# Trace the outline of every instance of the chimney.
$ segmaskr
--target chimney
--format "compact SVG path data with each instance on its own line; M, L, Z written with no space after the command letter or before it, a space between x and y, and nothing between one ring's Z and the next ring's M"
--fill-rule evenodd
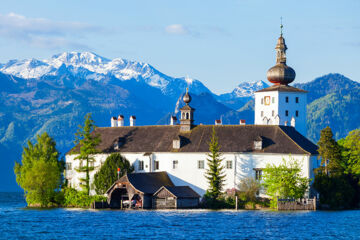
M242 119L240 121L240 125L246 125L246 120Z
M123 115L119 115L117 121L117 126L120 127L124 126L124 116Z
M130 115L130 126L135 126L136 117L132 115L131 117Z
M291 123L290 123L292 127L295 127L295 118L293 116L291 119Z
M222 121L220 120L215 120L215 125L222 125Z
M176 125L177 121L177 120L176 116L171 116L170 121L170 125Z
M111 127L116 127L117 125L117 121L116 117L112 117L111 120Z

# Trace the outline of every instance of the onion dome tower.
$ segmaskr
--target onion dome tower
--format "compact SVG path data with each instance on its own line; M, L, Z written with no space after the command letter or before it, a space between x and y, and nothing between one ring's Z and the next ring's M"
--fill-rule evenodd
M192 129L193 125L193 121L194 121L193 117L193 113L195 110L194 108L190 107L189 103L190 103L192 99L188 91L188 87L186 90L185 96L184 94L183 100L186 105L180 109L181 113L180 126L180 130L183 131L189 131Z
M255 93L255 125L279 125L292 126L305 137L307 132L306 121L306 115L307 93L306 91L288 85L294 81L296 75L294 70L290 67L286 65L286 52L287 48L283 34L283 24L280 25L281 33L277 41L277 44L275 48L277 53L276 58L276 65L269 69L267 73L267 78L273 85L267 88L259 90Z
M279 38L278 39L277 44L275 48L277 52L276 59L276 65L269 69L267 73L267 79L272 83L276 85L287 85L292 82L294 81L296 75L294 70L290 67L286 65L286 53L287 47L285 43L285 39L283 37L282 28L283 30L283 26L281 23L280 27L281 29L281 33Z

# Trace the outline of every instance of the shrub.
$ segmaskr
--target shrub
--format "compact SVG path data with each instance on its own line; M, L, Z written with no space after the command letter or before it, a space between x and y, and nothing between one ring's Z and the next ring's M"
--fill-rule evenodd
M91 196L87 195L87 192L83 191L77 191L76 189L72 188L64 188L63 191L64 195L64 199L63 206L68 207L75 207L86 208L90 207L91 203L95 201L106 201L106 197L105 196L97 195Z

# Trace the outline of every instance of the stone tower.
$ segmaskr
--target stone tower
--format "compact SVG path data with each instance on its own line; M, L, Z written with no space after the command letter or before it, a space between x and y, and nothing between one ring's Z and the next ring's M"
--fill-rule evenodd
M294 81L296 75L294 70L286 64L286 54L287 46L286 46L282 31L283 26L281 24L281 33L276 46L276 65L269 69L267 73L267 78L269 82L273 83L273 86L260 90L255 93L255 124L260 125L287 125L295 127L295 129L303 135L306 136L306 115L307 95L307 91L289 86L289 84Z
M193 115L195 109L190 106L189 104L191 101L191 97L188 92L188 88L187 87L186 93L183 98L183 102L184 101L186 105L180 109L181 114L180 125L180 131L189 131L192 129L193 125L193 120L194 122Z

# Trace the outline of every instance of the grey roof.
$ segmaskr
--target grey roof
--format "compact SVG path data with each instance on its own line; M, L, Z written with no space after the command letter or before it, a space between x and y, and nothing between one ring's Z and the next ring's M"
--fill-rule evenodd
M265 92L272 91L289 92L301 92L306 93L308 92L302 89L301 89L286 85L274 85L267 88L256 91L257 92Z
M97 128L94 132L101 135L101 142L97 148L100 152L107 153L120 151L125 153L136 152L140 153L149 152L209 152L209 148L208 144L211 137L213 126L218 137L221 152L255 152L272 153L295 154L317 154L317 146L290 126L262 125L198 125L188 132L180 132L180 125L173 126L167 125L165 126L145 126L123 127L115 127ZM255 138L262 137L263 145L263 150L254 150L253 146ZM181 143L181 149L173 149L173 141L180 135ZM75 146L69 153L77 153L79 150L79 146ZM114 149L115 142L119 146L119 150Z
M164 186L158 190L154 195L155 197L162 189L166 189L167 190L176 197L179 198L200 198L200 195L196 193L193 189L188 186Z
M160 187L165 186L174 186L173 182L170 179L167 173L165 172L148 172L146 173L134 173L128 174L124 176L115 182L114 185L107 191L108 193L115 184L119 182L127 181L137 190L146 194L154 194Z

